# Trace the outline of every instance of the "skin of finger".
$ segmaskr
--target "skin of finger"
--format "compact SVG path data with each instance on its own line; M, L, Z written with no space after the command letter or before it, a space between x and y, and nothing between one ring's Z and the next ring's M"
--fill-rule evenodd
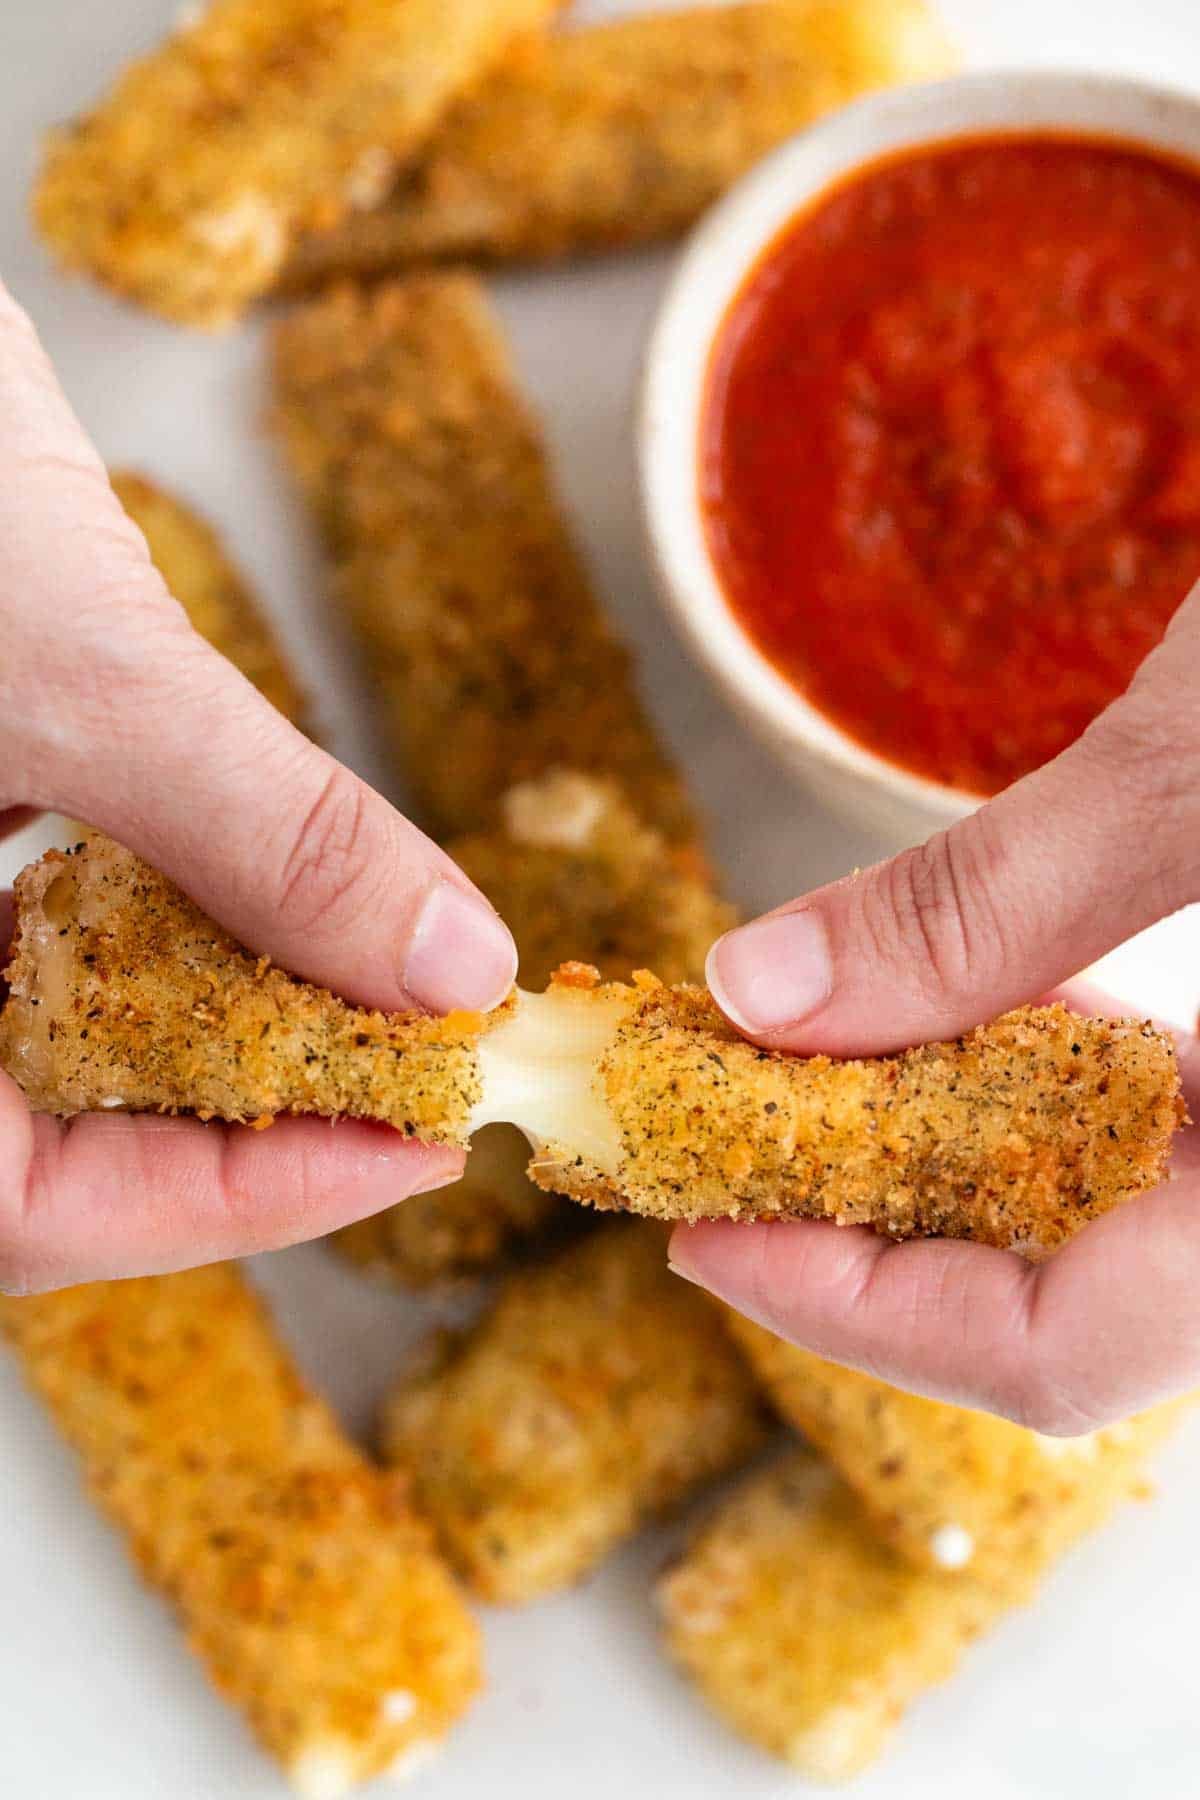
M954 1036L1050 988L1200 892L1200 743L1193 689L1200 668L1200 594L1197 589L1181 609L1163 646L1148 659L1132 688L1069 750L927 844L778 910L815 914L822 924L832 966L828 999L794 1025L752 1037L766 1046L805 1053L872 1054Z
M30 1114L15 1085L0 1075L0 1291L42 1291L86 1281L167 1272L282 1247L318 1236L458 1178L464 1165L461 1153L407 1143L385 1127L349 1121L282 1119L267 1131L202 1124L194 1120L116 1115L86 1116L68 1124Z
M677 1230L671 1244L672 1266L779 1336L912 1392L997 1413L1050 1435L1076 1435L1121 1418L1200 1382L1200 1176L1180 1178L1095 1222L1045 1265L1032 1267L1009 1253L974 1245L938 1241L890 1243L861 1228L843 1230L826 1223L705 1224Z
M402 979L401 954L426 895L440 880L476 892L454 864L384 800L298 733L221 657L192 632L150 560L144 541L111 492L104 469L69 407L27 319L0 289L0 460L7 474L0 492L0 735L1 805L31 803L83 818L156 864L237 937L291 969L360 1003L396 1011L413 1004ZM465 968L460 998L450 989L448 1003L474 1007L485 1002Z

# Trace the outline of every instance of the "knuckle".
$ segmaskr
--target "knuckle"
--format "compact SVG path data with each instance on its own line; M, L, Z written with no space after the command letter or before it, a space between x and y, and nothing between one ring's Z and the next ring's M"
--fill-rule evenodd
M887 865L879 882L871 884L864 921L875 953L917 983L924 998L936 1002L971 991L1003 942L1004 925L991 898L986 830L978 817L902 855Z
M288 928L300 931L324 931L370 906L378 893L377 859L369 817L366 789L348 771L336 767L325 779L281 860L277 889L278 910Z
M1082 740L1082 749L1097 764L1107 804L1123 817L1137 820L1140 847L1137 858L1139 883L1149 889L1164 912L1200 895L1200 740L1195 711L1195 675L1173 695L1153 683L1135 687L1096 722Z

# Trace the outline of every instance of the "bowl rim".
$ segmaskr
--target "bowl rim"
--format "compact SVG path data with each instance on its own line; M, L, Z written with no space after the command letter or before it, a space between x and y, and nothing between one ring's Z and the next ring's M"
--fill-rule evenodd
M1200 165L1200 96L1134 77L1069 70L1015 67L966 73L871 94L785 142L738 182L702 220L688 241L659 308L645 350L636 421L636 448L643 527L661 595L691 650L750 723L836 770L890 791L896 801L946 825L977 809L985 797L914 774L862 745L807 700L769 661L736 618L713 564L703 520L698 445L713 349L726 317L749 274L785 227L836 187L889 156L983 134L999 138L1057 131L1101 142L1106 138Z

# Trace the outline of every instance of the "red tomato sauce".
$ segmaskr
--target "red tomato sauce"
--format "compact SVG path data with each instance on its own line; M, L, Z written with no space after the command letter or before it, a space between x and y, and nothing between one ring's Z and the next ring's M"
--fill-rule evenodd
M978 794L990 794L1062 751L1127 684L1200 573L1200 172L1113 142L1033 135L963 141L876 164L793 221L753 270L723 325L713 354L701 441L702 496L711 552L730 606L766 657L826 715L866 747L918 774Z

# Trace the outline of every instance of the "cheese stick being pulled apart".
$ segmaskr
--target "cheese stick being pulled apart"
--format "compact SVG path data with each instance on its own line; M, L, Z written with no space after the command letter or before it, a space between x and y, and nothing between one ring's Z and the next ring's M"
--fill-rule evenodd
M543 996L516 994L491 1016L386 1016L357 1009L274 968L233 942L163 877L111 842L95 838L68 857L53 851L18 878L18 932L0 1027L0 1061L38 1109L66 1115L99 1108L182 1111L231 1120L265 1120L286 1112L378 1118L412 1137L462 1147L480 1126L506 1120L534 1141L533 1179L586 1204L667 1218L805 1216L869 1225L896 1237L945 1234L1045 1256L1095 1217L1162 1179L1182 1105L1172 1042L1150 1024L1079 1019L1058 1006L1014 1012L958 1041L876 1060L841 1063L768 1054L739 1039L700 989L600 983L594 971L568 964Z
M112 288L172 320L203 326L226 325L273 283L295 238L383 198L396 171L412 159L450 104L495 66L518 36L547 26L560 0L214 0L199 7L159 49L130 67L93 111L51 138L34 200L41 234L66 267L88 271Z
M506 62L447 118L412 171L383 205L303 240L284 272L283 285L293 291L318 286L335 276L380 274L434 258L540 259L649 243L684 231L721 193L777 145L827 112L876 87L944 74L955 62L944 32L924 0L755 0L741 4L673 10L549 34Z

